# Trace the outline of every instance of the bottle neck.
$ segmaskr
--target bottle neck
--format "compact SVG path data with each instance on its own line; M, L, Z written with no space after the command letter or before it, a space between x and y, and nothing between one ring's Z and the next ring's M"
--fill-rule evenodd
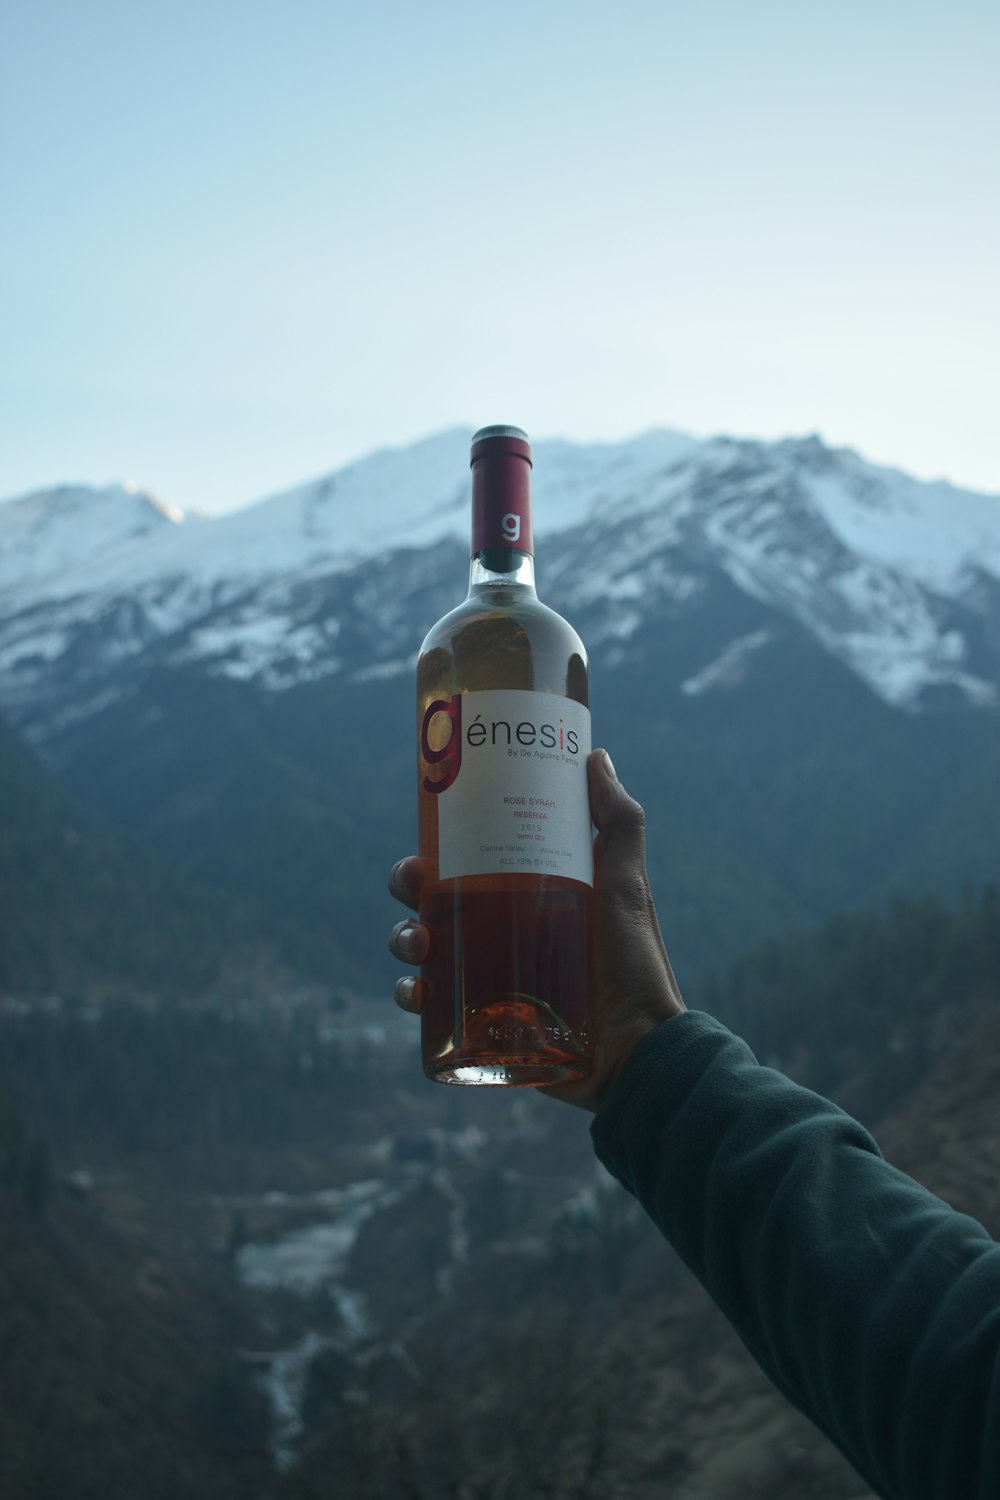
M481 429L473 440L471 460L472 474L472 519L470 593L501 588L534 592L530 481L531 469L530 445L520 429L510 428Z
M499 598L499 590L514 596L535 596L534 558L529 554L515 549L499 547L491 547L473 554L470 564L469 596L492 595Z

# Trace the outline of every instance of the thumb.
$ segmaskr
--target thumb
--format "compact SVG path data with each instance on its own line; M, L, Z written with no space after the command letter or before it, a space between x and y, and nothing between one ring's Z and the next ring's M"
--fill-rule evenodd
M637 882L645 883L644 809L624 788L618 779L609 755L602 748L592 752L587 765L591 815L598 832L594 853L600 870L600 882L603 888L634 888Z

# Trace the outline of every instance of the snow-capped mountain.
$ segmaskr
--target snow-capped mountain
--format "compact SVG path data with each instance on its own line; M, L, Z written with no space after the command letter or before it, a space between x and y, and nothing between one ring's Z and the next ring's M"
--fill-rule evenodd
M576 624L592 655L595 743L605 744L650 817L650 873L671 914L671 948L681 964L713 965L767 933L900 890L958 895L964 884L1000 878L1000 499L921 482L810 438L767 444L656 431L620 444L536 443L533 481L540 595ZM205 880L248 898L293 927L321 965L336 971L339 953L367 973L384 953L384 869L410 845L414 801L413 660L426 629L465 594L469 516L468 431L453 431L363 461L222 518L188 518L132 488L56 490L0 504L0 715L31 740L73 797Z
M462 593L461 561L453 557L468 531L468 430L452 430L405 449L388 450L224 517L192 519L132 487L55 489L0 504L0 707L44 740L48 723L87 713L128 689L129 672L147 663L193 665L276 690L333 675L386 675L409 669L428 614L428 590L443 602ZM918 481L811 438L773 443L694 438L661 429L619 444L536 443L534 483L540 590L570 615L611 666L627 658L651 616L683 614L720 570L737 590L798 624L894 707L919 708L930 690L946 689L981 709L1000 703L1000 498ZM759 629L726 642L679 685L687 695L719 692L756 669L771 637ZM430 559L434 547L447 547L449 561Z

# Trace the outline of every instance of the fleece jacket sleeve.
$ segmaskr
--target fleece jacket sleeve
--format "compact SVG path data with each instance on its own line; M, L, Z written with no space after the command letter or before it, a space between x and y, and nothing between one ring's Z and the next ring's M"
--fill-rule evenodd
M886 1162L868 1131L833 1104L759 1063L745 1043L708 1015L689 1011L660 1025L633 1053L593 1121L592 1135L599 1159L639 1201L725 1314L757 1362L779 1390L832 1440L876 1492L888 1500L1000 1500L1000 1247L979 1223L953 1209Z

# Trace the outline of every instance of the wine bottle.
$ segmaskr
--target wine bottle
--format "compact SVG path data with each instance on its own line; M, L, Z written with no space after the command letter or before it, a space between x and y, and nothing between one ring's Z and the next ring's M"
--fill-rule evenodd
M430 948L421 975L423 1069L437 1081L476 1085L541 1086L582 1076L590 1069L588 932L593 880L593 850L586 773L590 743L589 670L584 646L571 626L536 597L530 495L531 449L526 434L514 426L480 428L472 440L472 551L468 597L431 629L422 646L417 666L420 852L425 863L419 916L430 932Z

